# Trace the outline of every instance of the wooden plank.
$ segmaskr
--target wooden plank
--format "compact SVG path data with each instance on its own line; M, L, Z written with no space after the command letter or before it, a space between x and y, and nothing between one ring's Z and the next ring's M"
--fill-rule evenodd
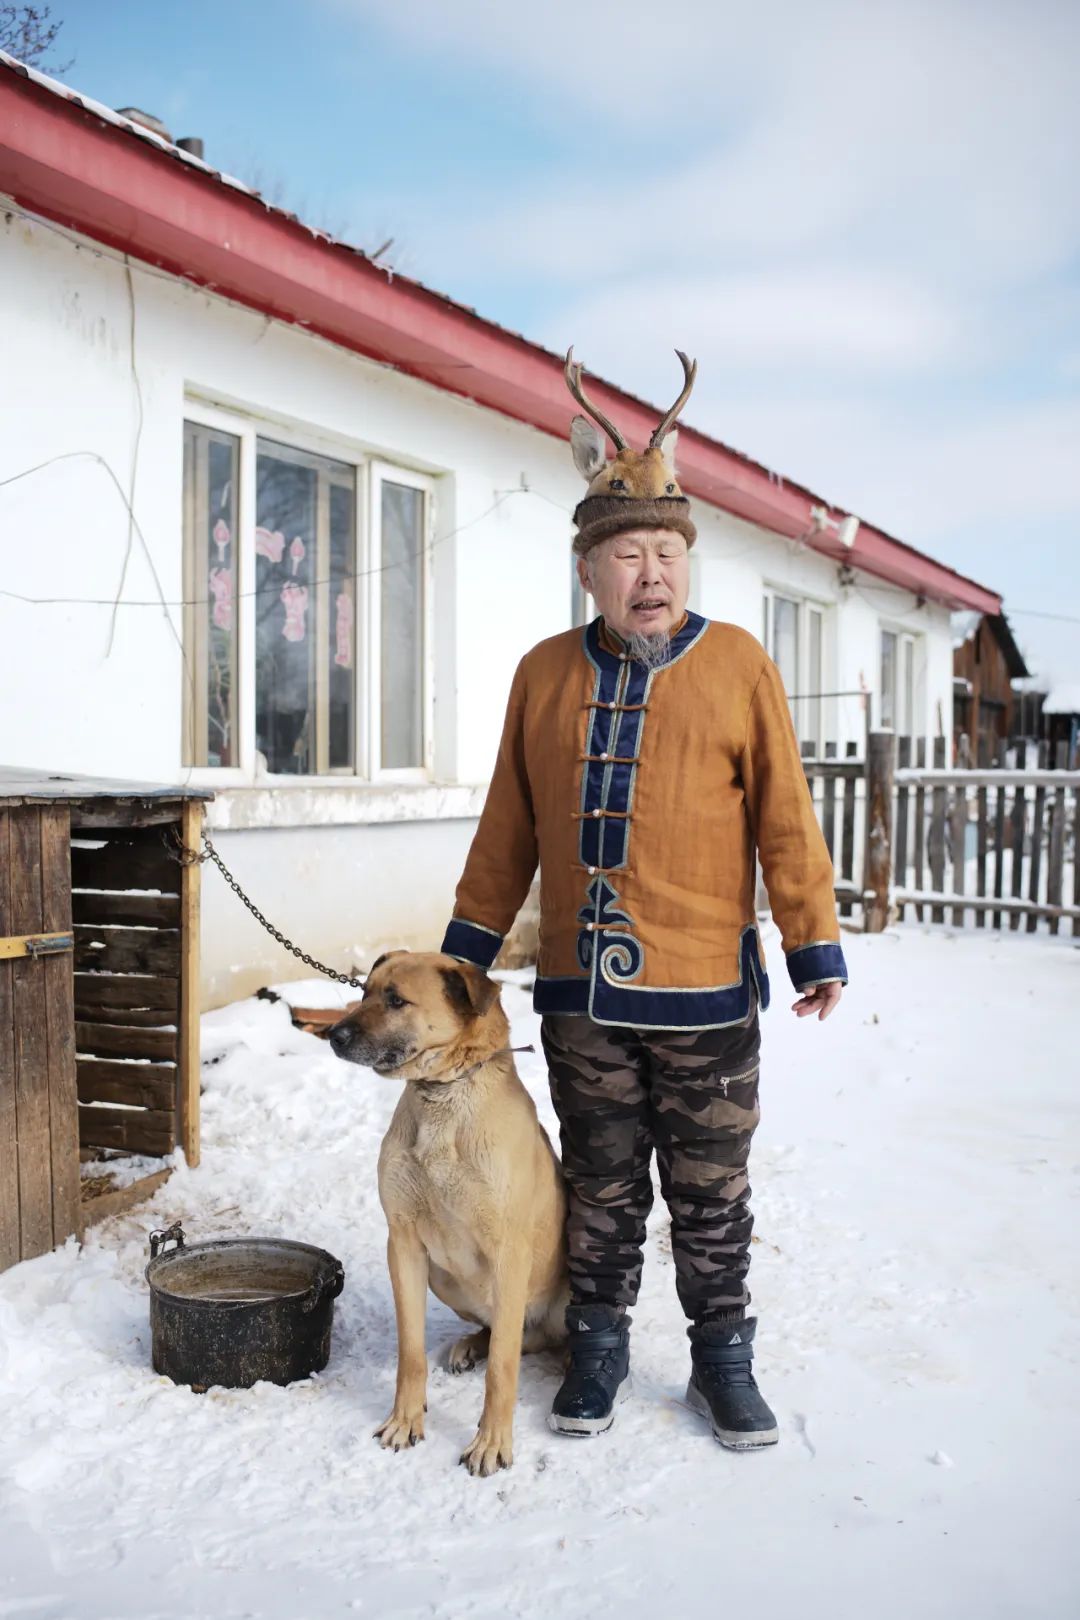
M1080 791L1073 790L1073 833L1072 840L1073 862L1073 882L1072 903L1075 914L1072 926L1073 937L1080 936L1080 863Z
M152 1196L172 1175L172 1166L140 1178L124 1187L85 1200L82 1205L82 1220L85 1229L115 1215L125 1213Z
M1063 773L1048 769L1017 770L945 768L920 768L916 766L904 771L903 780L910 786L920 783L931 788L938 784L950 785L960 781L970 788L980 785L995 786L1004 781L1009 785L1021 785L1032 788L1041 785L1048 788L1059 786L1063 774L1065 785L1080 788L1080 772L1074 771Z
M80 1142L84 1145L162 1156L173 1151L176 1145L175 1114L171 1112L134 1108L117 1108L90 1106L79 1106Z
M1059 786L1054 792L1050 808L1048 854L1047 903L1060 906L1063 899L1063 893L1067 790L1064 786ZM1063 772L1067 764L1068 744L1064 741L1059 741L1056 748L1056 765ZM1049 930L1051 934L1058 934L1058 918L1050 917Z
M71 952L43 958L48 1056L53 1247L80 1233L80 1197L73 997L73 966ZM43 925L48 932L71 929L70 850L69 810L66 803L42 808L40 832Z
M1006 802L1007 790L1003 781L996 784L995 801L994 844L994 871L993 892L995 897L1001 897L1003 893L1006 813ZM1003 739L998 746L998 761L1003 767L1007 758L1008 744ZM1002 915L1000 909L995 909L992 919L992 926L996 929L1001 929Z
M952 865L953 891L960 896L964 893L966 886L966 871L967 803L966 790L961 784L953 789L949 823L950 856ZM965 921L964 908L953 907L951 917L953 926L963 928Z
M895 744L892 731L873 731L867 737L867 794L864 869L864 894L873 896L864 905L864 926L867 933L880 933L885 929L888 919L892 847L893 772Z
M946 788L942 783L933 787L931 817L928 838L928 852L932 889L938 893L944 890L946 829ZM945 737L934 737L933 742L934 767L945 765ZM936 905L931 912L931 922L938 923L944 922L944 910Z
M181 800L140 801L106 800L96 804L81 802L72 807L74 836L86 833L97 834L104 830L157 826L175 823L179 817Z
M180 1143L190 1168L199 1164L201 1151L200 1124L201 1059L200 1036L200 902L201 866L197 863L181 867L181 930L182 952L180 981L181 987L179 1064L177 1103ZM187 849L199 850L204 806L198 800L184 803L181 825L182 843Z
M178 1054L178 1035L176 1029L150 1028L79 1021L76 1025L76 1046L79 1054L132 1059L176 1061Z
M120 1009L89 1006L76 1002L75 1015L77 1023L104 1026L116 1026L131 1029L135 1028L152 1030L163 1029L175 1030L177 1014L161 1009Z
M180 965L180 932L176 930L129 929L121 927L103 927L78 923L75 927L75 969L85 971L90 970L114 973L169 975L179 972Z
M903 884L907 883L909 802L910 790L906 785L901 785L896 792L895 850L893 866L894 883ZM912 737L906 736L897 739L897 764L900 769L911 764ZM904 921L904 909L901 905L898 920Z
M73 918L76 923L120 925L174 929L179 927L180 904L178 896L115 892L105 893L88 891L74 894L72 904Z
M33 1258L51 1250L53 1239L47 1018L44 961L23 957L12 962L15 1085L18 1132L18 1156L21 1259ZM41 809L27 805L10 812L11 930L18 934L44 931L41 885Z
M835 863L836 779L831 776L825 776L823 780L822 823L823 834L831 860ZM835 756L837 745L834 741L825 744L826 756Z
M161 1010L172 1015L161 1022L173 1022L179 1011L179 980L177 976L108 975L101 973L83 973L75 971L76 1008L91 1008L132 1010L139 1009ZM88 1017L90 1013L79 1011L79 1017Z
M968 909L976 908L991 909L996 907L1019 916L1035 915L1040 918L1054 915L1066 919L1080 916L1080 906L1049 907L1045 901L1033 901L1023 898L978 897L971 895L958 895L948 891L916 890L908 888L897 892L897 897L911 903L936 904L943 906L958 905Z
M17 1121L13 1013L13 963L0 960L0 1272L17 1263L21 1256L17 1146ZM10 811L0 807L0 935L11 933L10 856Z
M1035 802L1033 816L1029 870L1029 899L1036 902L1040 899L1040 888L1044 823L1047 790L1045 786L1040 785L1035 788ZM1039 767L1045 767L1049 746L1042 741L1039 746ZM1029 912L1027 919L1027 932L1034 932L1038 924L1038 915Z
M78 1100L83 1103L100 1102L120 1104L131 1107L149 1108L164 1113L175 1112L176 1080L176 1067L170 1064L141 1064L85 1059L80 1058L77 1063Z
M988 789L981 785L976 792L977 838L976 892L979 897L986 895L986 871L988 848ZM986 928L986 911L977 907L975 914L975 924L977 928Z
M1011 894L1014 899L1019 898L1022 892L1023 864L1026 816L1026 795L1023 785L1015 785L1011 814ZM1020 915L1017 911L1010 909L1010 929L1017 930L1020 920Z
M925 787L918 785L915 792L915 851L914 868L915 888L922 889L925 877L926 801ZM925 766L927 745L925 737L919 737L916 746L916 765L920 768ZM919 905L916 909L917 920L921 922L923 918L923 909Z
M854 849L856 777L848 776L844 781L844 794L843 798L840 877L846 881L852 881L854 877ZM840 910L842 915L850 917L853 908L851 902L841 902ZM850 741L845 747L849 758L855 755L858 744ZM860 762L859 775L864 770Z
M162 828L132 829L113 838L104 833L105 843L92 847L72 845L72 886L77 889L127 890L133 889L152 890L175 895L180 891L180 866L170 856L163 842Z

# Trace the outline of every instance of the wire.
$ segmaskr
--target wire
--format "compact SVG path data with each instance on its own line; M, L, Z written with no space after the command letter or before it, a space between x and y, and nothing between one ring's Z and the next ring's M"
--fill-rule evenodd
M89 449L61 453L20 472L0 480L0 489L66 460L90 459L100 464L109 475L129 516L129 520L139 538L155 581L161 593L157 599L128 599L118 603L117 598L57 597L37 597L0 587L0 595L30 605L154 607L168 608L204 607L210 604L210 598L166 599L144 535L133 508L108 460L98 452ZM335 574L331 577L309 581L310 587L369 577L402 568L423 554L433 552L437 547L481 522L514 494L539 494L528 488L517 487L500 492L489 506L475 517L431 541L424 543L402 560L373 568ZM280 585L274 584L235 594L237 600L279 593Z

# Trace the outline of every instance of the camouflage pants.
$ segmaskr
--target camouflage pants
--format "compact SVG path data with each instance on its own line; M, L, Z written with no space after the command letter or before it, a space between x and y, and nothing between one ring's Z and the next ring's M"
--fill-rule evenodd
M662 1193L671 1217L672 1248L679 1301L690 1320L741 1314L750 1297L746 1284L752 1223L747 1162L752 1135L758 1121L759 1026L756 1007L745 1024L708 1031L646 1031L602 1026L581 1015L546 1016L541 1023L553 1102L560 1124L563 1167L569 1194L568 1242L571 1288L574 1301L634 1305L640 1285L646 1222L653 1200L650 1164L655 1147Z

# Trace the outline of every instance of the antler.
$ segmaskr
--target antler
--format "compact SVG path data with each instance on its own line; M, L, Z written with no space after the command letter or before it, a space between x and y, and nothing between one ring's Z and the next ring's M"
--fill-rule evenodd
M582 364L573 362L573 346L567 351L564 374L567 385L573 397L581 406L609 436L618 451L628 449L628 443L614 426L589 400L584 392L581 380L583 369Z
M674 404L665 415L652 434L649 447L657 447L670 430L690 395L696 377L697 361L691 362L683 351L675 350L676 354L681 361L685 377L685 383L682 391Z

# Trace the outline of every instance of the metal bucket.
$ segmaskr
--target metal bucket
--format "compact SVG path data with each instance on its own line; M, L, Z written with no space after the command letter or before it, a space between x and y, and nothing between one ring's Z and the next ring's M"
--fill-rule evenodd
M187 1246L181 1223L150 1233L150 1260L144 1271L151 1294L152 1363L157 1372L201 1392L212 1385L245 1389L261 1379L283 1385L323 1370L329 1358L334 1300L345 1285L342 1264L323 1249L287 1240L254 1238L211 1241Z

